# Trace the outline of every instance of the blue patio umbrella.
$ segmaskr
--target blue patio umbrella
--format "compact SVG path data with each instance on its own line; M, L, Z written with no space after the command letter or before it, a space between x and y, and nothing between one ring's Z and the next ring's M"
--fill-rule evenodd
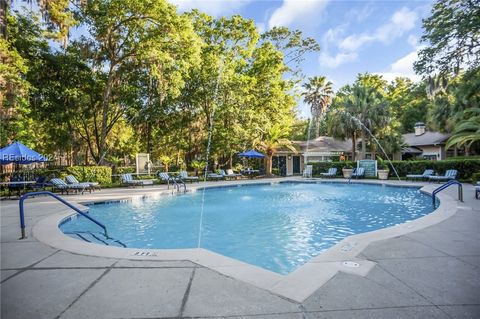
M0 164L8 164L12 163L21 164L28 164L38 162L44 162L49 160L42 155L32 150L21 143L17 141L1 149L0 150Z
M264 158L265 156L265 155L254 150L250 150L242 153L239 153L238 156L250 158Z

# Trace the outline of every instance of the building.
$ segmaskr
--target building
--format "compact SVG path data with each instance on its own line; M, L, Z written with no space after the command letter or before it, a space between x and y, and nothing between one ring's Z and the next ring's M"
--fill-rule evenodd
M309 141L294 141L293 143L298 153L285 149L280 150L274 154L273 159L272 167L278 169L280 175L286 176L297 175L303 173L304 164L308 162L333 161L338 161L341 156L348 160L352 160L352 139L342 140L326 136L322 136ZM445 145L450 135L437 132L427 131L424 123L419 122L415 124L414 133L408 133L403 135L405 146L401 153L390 156L395 160L404 160L412 158L417 158L431 160L442 160L454 154L448 154ZM367 153L366 157L371 158L373 154ZM356 159L359 154L357 145ZM356 141L359 143L360 139Z
M424 123L420 122L415 124L414 133L408 133L403 135L406 146L402 152L402 160L414 157L418 157L429 160L442 160L447 157L446 142L450 136L450 134L445 134L438 132L427 131Z
M351 159L352 143L350 139L344 141L325 136L322 136L309 141L294 141L293 143L297 151L297 153L284 149L277 152L273 157L272 167L279 170L280 175L289 176L303 173L304 163L308 162L331 161L336 160L338 161L340 156L343 156L347 159Z

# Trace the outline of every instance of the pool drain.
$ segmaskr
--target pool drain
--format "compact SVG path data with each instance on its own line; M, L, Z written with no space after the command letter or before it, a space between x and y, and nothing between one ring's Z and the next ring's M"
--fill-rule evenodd
M344 261L342 264L343 266L353 268L357 268L361 265L360 264L352 261Z

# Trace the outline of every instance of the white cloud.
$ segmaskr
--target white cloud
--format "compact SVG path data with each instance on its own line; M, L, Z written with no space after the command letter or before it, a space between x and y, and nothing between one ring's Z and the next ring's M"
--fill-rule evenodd
M372 3L367 4L361 8L353 8L345 14L346 19L350 20L354 19L359 22L363 22L364 21L368 18L370 17L374 10Z
M194 0L167 0L171 3L177 6L179 11L183 12L185 11L189 11L192 9L197 9L210 15L217 17L224 15L228 15L238 13L244 7L249 4L253 0L236 0L232 1L218 0L200 0L202 1Z
M355 51L364 45L371 42L378 41L388 43L401 36L406 32L414 28L418 17L417 13L405 7L395 12L392 16L389 22L380 26L372 33L353 34L345 38L340 42L339 47L340 49L348 51Z
M412 47L416 47L418 44L418 39L415 35L411 34L410 34L407 39L407 41Z
M257 22L256 25L257 31L261 34L265 32L266 30L266 28L265 23L263 23Z
M418 52L419 48L415 49L417 50L411 52L405 56L399 59L390 65L390 69L386 72L375 73L381 75L388 81L393 81L397 77L407 77L414 81L418 81L422 78L418 75L416 75L413 69L413 63L417 60L418 56Z
M319 57L319 61L321 66L327 68L335 68L345 63L353 61L357 59L358 55L358 54L354 52L344 53L340 52L335 55L331 55L327 52L322 52Z
M282 5L274 11L268 22L269 29L275 26L291 26L294 22L303 21L308 18L317 17L325 8L329 1L330 0L283 0Z
M322 38L322 39L326 44L330 43L334 43L335 44L339 42L340 37L344 34L345 30L345 29L348 25L349 24L344 24L338 26L334 28L330 28L330 29L326 31Z

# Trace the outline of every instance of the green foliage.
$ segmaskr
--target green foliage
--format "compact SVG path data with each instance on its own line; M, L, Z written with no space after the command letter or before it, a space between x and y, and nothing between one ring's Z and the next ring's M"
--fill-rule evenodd
M122 174L131 173L135 173L136 170L135 167L117 167L116 170L116 174Z
M431 161L424 160L418 161L391 161L400 176L404 177L408 174L422 174L425 169L433 169L438 174L444 174L449 169L455 169L459 171L458 179L466 181L472 179L473 174L480 172L480 159L467 159L463 160L453 160ZM316 162L308 164L313 165L313 176L320 176L320 173L328 171L329 168L336 167L338 176L341 176L341 169L348 166L352 167L356 167L356 162ZM390 171L389 176L395 178L395 174L389 163L384 163L388 165Z
M103 166L72 166L66 168L65 172L74 176L81 182L97 182L101 184L107 184L107 185L112 183L112 172L111 167Z
M304 38L300 30L290 30L285 27L274 27L262 34L261 39L273 43L277 49L284 53L284 57L285 65L287 65L294 78L302 79L303 74L300 68L301 62L305 59L305 55L310 52L320 51L320 47L316 40L310 37Z
M389 109L387 99L385 98L387 82L379 75L364 74L359 74L355 83L353 86L346 86L340 90L335 99L328 118L327 131L334 137L343 139L352 138L352 153L355 153L357 136L361 138L361 153L360 158L365 158L368 142L370 145L370 149L374 151L376 146L371 140L369 131L376 136L387 138L391 141L397 140L390 114L391 110Z
M473 143L480 142L480 108L473 108L475 109L470 109L464 112L466 116L466 119L459 122L457 125L453 134L449 139L446 146L447 148L455 145L456 146L460 147L465 145L469 148Z
M278 124L271 126L257 142L256 145L265 153L266 157L266 172L267 176L272 174L272 158L274 153L280 149L287 149L294 152L297 152L293 145L291 141L286 138L289 134L289 127L283 127Z
M329 168L337 168L337 175L338 177L342 176L342 169L345 168L350 169L357 166L355 162L345 161L340 161L338 162L320 162L308 163L308 165L312 165L312 172L313 176L321 177L320 173L325 173L327 172Z
M320 126L321 122L324 118L327 111L327 108L331 105L334 93L332 88L333 84L332 82L326 80L326 77L322 76L318 76L307 79L309 81L302 86L305 90L302 94L304 97L304 102L310 105L311 109L312 119L314 125L312 125L313 133L315 134L311 134L311 138L318 138L320 131Z
M414 64L415 70L419 73L428 75L438 72L444 74L458 73L461 67L478 67L480 64L480 47L478 43L480 31L480 7L477 1L453 0L438 0L433 6L431 12L431 16L423 20L423 25L424 33L421 40L428 45L419 51L419 60Z
M471 179L472 183L476 184L476 183L480 182L480 172L472 174L472 178Z

